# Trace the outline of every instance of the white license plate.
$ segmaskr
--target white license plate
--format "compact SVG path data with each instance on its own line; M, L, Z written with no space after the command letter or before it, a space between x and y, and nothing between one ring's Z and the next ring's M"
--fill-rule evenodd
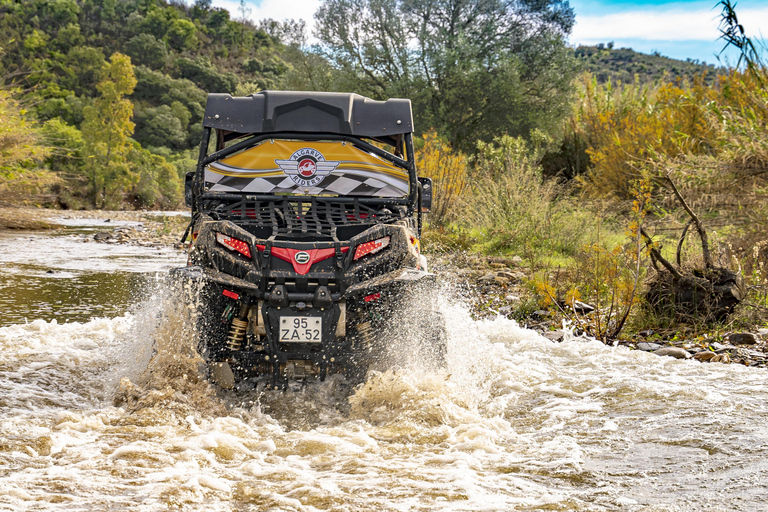
M321 339L322 325L322 317L316 317L284 316L280 318L280 342L289 343L295 342L300 343L319 343L323 340Z

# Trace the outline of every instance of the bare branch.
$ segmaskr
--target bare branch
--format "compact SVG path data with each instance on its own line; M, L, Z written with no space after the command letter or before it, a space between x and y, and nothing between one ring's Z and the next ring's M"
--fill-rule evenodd
M685 226L680 237L677 247L676 254L676 262L679 267L681 267L681 252L684 241L688 230L693 223L693 220L689 220L689 221Z
M653 258L659 262L673 275L676 280L682 279L682 276L678 270L671 264L667 260L662 257L659 251L655 246L651 238L645 231L641 226L640 231L642 235L646 241L646 245L650 248L650 252Z
M701 241L703 257L706 269L710 271L713 267L711 254L709 248L707 232L698 217L690 208L682 196L669 175L667 173L666 178L667 183L671 186L673 192L685 210L691 218L699 234Z

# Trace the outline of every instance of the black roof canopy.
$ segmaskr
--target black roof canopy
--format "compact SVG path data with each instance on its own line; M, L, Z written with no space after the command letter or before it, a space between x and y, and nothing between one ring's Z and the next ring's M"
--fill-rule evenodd
M410 99L391 99L384 101L377 101L355 94L343 93L282 91L264 91L244 97L233 97L229 94L211 93L208 97L202 126L240 133L305 132L316 133L331 133L374 138L387 138L400 134L413 132L413 123Z

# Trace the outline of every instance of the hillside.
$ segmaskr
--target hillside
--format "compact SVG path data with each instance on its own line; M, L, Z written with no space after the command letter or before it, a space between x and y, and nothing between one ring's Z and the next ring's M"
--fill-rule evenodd
M613 48L608 46L601 45L593 46L580 46L575 49L575 55L582 65L584 70L594 75L599 83L613 82L633 83L636 76L641 83L655 82L663 78L673 81L680 79L688 79L706 72L709 78L716 76L723 69L711 64L704 63L691 59L683 61L656 54L646 54L635 51L629 48Z

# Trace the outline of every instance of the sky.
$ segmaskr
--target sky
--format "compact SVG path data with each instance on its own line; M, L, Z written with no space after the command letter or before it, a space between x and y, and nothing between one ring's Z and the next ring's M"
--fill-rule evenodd
M724 47L717 30L721 9L716 8L717 0L695 0L671 2L662 0L569 0L576 14L576 24L569 38L571 45L591 45L612 42L616 48L628 47L643 53L658 52L662 55L682 60L691 59L718 65L717 56ZM322 0L246 0L250 18L255 21L267 18L279 20L292 19L304 19L311 33L314 14ZM741 0L736 2L736 12L748 36L758 40L768 40L768 0ZM240 17L240 0L213 0L213 5L229 9L234 19ZM721 56L721 63L735 65L735 53L731 51Z

